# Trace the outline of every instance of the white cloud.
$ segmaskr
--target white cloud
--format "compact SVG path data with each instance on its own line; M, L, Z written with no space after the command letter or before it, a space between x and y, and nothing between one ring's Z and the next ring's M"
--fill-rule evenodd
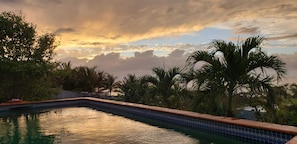
M112 45L108 45L106 46L102 45L96 46L98 45L89 45L82 48L71 47L67 48L60 48L55 51L57 54L55 57L56 61L67 57L72 57L83 58L92 59L96 56L103 54L104 55L112 53L119 53L121 58L125 58L128 56L124 57L121 57L122 54L129 53L140 53L148 51L153 51L154 55L159 56L166 56L175 50L182 50L186 53L190 53L197 50L206 49L207 45L182 44L170 45L119 45L114 44ZM163 52L159 54L158 52Z
M184 67L185 65L186 60L187 56L185 55L183 50L176 50L171 53L166 57L158 57L154 55L152 50L148 50L150 51L140 52L135 52L134 57L131 57L124 59L121 58L119 53L113 53L97 55L97 56L90 60L84 59L78 59L74 57L70 57L59 60L62 62L66 62L71 61L73 67L74 66L82 66L82 65L91 67L96 66L98 70L101 70L116 75L120 78L122 78L128 74L135 74L139 76L145 75L146 74L150 74L153 67L161 67L170 68L176 66L180 67Z
M185 54L185 50L175 50L171 52L168 56L164 57L158 57L154 55L152 50L151 50L140 53L141 52L135 52L135 56L130 58L122 59L119 53L102 54L95 57L91 60L87 61L87 59L82 59L72 58L62 59L61 62L66 62L71 61L74 66L78 66L83 65L91 67L96 66L99 70L107 72L115 75L119 77L119 80L126 76L128 74L136 74L137 76L141 76L152 73L151 69L154 67L163 67L166 69L171 68L177 66L182 68L186 65L186 60L190 54ZM297 83L297 64L296 66L297 61L296 56L297 58L297 53L293 54L285 54L277 55L285 62L288 71L287 76L282 83L293 82Z

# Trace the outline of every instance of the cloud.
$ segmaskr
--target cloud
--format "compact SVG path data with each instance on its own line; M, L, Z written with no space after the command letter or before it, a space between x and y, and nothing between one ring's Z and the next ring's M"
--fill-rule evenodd
M66 62L71 62L72 67L83 66L85 66L87 61L89 60L87 59L79 59L75 57L66 57L68 58L64 58L60 60L59 61L59 62L63 62L68 63Z
M73 57L69 58L62 59L59 61L66 62L71 61L73 66L79 66L83 65L91 67L96 66L98 70L104 71L118 76L118 80L120 80L129 74L135 74L138 76L142 76L148 74L152 74L152 67L161 67L166 69L171 68L176 66L182 68L186 65L186 60L190 54L185 54L185 50L175 50L171 52L168 56L162 57L158 57L154 55L152 50L143 52L135 52L135 56L125 59L121 58L119 53L102 54L97 56L90 60L84 59L78 59ZM288 71L286 79L281 83L293 82L297 82L297 64L296 66L297 61L296 56L297 58L297 53L293 54L285 54L277 55L286 63L287 71Z
M297 33L293 33L295 34L284 35L271 37L267 37L267 40L275 40L288 39L296 39L297 37Z
M66 46L68 40L74 37L86 39L90 42L111 43L125 43L145 39L166 36L178 35L201 30L206 27L219 24L228 21L233 21L237 22L243 20L251 21L259 19L268 18L287 20L287 18L293 19L296 15L296 2L291 0L273 1L265 0L261 1L255 0L251 0L247 2L224 0L197 1L189 0L182 1L178 0L142 1L129 0L121 1L116 1L102 0L98 1L88 0L84 1L78 0L72 0L54 1L50 0L36 1L28 1L15 3L14 7L3 0L0 3L0 9L5 10L21 10L25 13L28 20L37 24L39 29L55 32L60 28L64 28L64 32L69 32L67 28L77 28L77 33L71 37L65 33L61 33L61 39ZM255 28L268 26L269 22L264 25L242 29L238 29L237 32L252 32Z
M297 76L297 64L296 66L297 62L297 53L293 53L295 54L281 54L277 55L286 63L286 66L288 70L288 75L292 75Z
M25 2L22 0L0 0L0 3L9 4L7 5L14 4L21 4Z
M239 34L243 33L248 34L254 34L259 33L259 28L257 27L239 27L241 28L236 28L234 32L235 34Z
M74 28L59 28L53 32L54 34L59 35L63 33L72 33L76 31Z
M278 55L286 64L287 71L287 75L286 79L281 83L293 83L291 82L297 83L297 64L296 66L297 60L297 53L293 53L295 54L282 54Z
M149 45L151 44L143 45L135 45L113 44L108 44L97 42L83 42L85 43L80 43L80 48L75 47L59 48L55 50L56 55L53 59L58 60L63 59L67 57L74 57L92 59L96 56L100 55L104 55L112 53L119 53L121 58L125 58L133 56L143 52L152 51L153 55L159 56L166 56L172 52L173 51L178 50L182 50L185 54L195 52L193 51L207 49L208 45L204 44L187 44L165 45ZM128 54L129 56L126 55Z
M152 73L151 69L154 67L163 67L166 69L171 68L176 66L183 67L185 66L185 63L187 56L183 54L186 52L182 50L176 50L171 53L166 57L158 57L154 55L152 50L148 50L150 51L140 52L135 52L134 57L130 57L125 59L121 58L119 53L117 53L101 54L96 56L92 59L91 60L83 59L79 59L75 57L70 57L61 59L58 61L65 62L71 61L73 67L74 66L82 66L82 65L91 67L96 66L98 70L104 71L118 76L120 80L128 74L136 74L137 76L141 76Z
M28 21L36 24L38 32L51 32L56 33L61 44L56 51L57 55L56 60L72 60L79 64L85 64L91 66L98 65L98 68L106 69L106 71L120 74L129 72L142 74L148 71L154 66L164 66L169 67L175 65L184 65L185 60L185 55L196 50L205 49L207 45L196 44L157 45L149 43L141 45L131 45L131 42L155 38L166 37L172 37L195 32L208 27L218 27L232 30L237 34L247 34L260 33L269 39L268 45L277 45L286 44L291 47L296 47L296 36L295 32L297 28L296 22L297 18L297 0L251 0L247 1L229 0L210 0L206 1L184 0L164 0L154 1L120 0L116 1L104 0L44 0L40 1L18 0L0 0L0 11L22 11ZM135 57L126 57L125 59L120 55L124 53L133 53ZM287 60L290 56L283 56ZM158 56L158 52L164 52Z
M104 45L107 43L97 42L80 42L77 44L81 45L94 46L99 46Z

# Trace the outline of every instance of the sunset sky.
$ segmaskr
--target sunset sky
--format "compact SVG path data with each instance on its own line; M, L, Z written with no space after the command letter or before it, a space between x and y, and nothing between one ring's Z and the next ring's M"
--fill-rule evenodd
M263 45L263 49L267 54L280 56L287 65L288 74L285 82L297 82L297 0L191 0L0 0L0 11L5 11L22 12L28 22L35 23L39 34L50 33L54 33L60 44L56 51L56 55L55 60L64 62L71 61L73 66L85 65L88 66L97 66L97 69L119 76L119 80L129 73L139 75L150 74L153 67L162 66L166 68L177 66L184 67L187 56L192 52L198 50L207 50L209 43L215 39L220 39L237 43L249 36L260 35L267 38Z

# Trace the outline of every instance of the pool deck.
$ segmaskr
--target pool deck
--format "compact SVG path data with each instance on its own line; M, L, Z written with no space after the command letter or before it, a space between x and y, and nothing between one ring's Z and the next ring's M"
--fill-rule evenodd
M21 101L5 103L0 104L0 110L1 112L1 108L9 108L20 107L24 107L36 104L50 103L54 102L75 101L85 100L90 101L96 101L106 103L137 108L145 109L174 114L190 117L214 121L223 123L236 125L254 128L267 130L279 132L289 134L296 135L294 138L287 142L287 144L297 144L297 127L284 125L269 123L256 121L227 117L219 116L215 116L207 114L202 114L194 112L180 110L151 106L139 104L125 102L109 100L95 98L87 97L80 97L78 98L70 98L64 99L50 100L34 102Z

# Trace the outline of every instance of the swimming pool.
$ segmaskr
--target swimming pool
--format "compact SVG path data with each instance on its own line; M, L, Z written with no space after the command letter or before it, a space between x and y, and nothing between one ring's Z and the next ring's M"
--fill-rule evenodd
M0 143L20 143L24 144L28 143L32 144L33 143L39 144L64 143L78 144L87 143L100 143L104 144L109 143L121 143L128 144L126 143L167 144L194 144L198 143L202 144L219 143L247 143L247 142L234 139L230 139L220 136L188 129L156 121L151 121L147 119L138 117L137 120L141 120L142 122L111 114L85 107L70 107L66 108L36 109L19 110L19 109L0 114ZM180 131L185 131L188 133L183 133ZM143 123L145 121L148 123Z
M4 117L12 111L15 113L20 110L27 109L30 111L33 110L39 115L39 113L53 113L48 110L64 107L82 107L94 109L97 111L120 116L128 118L134 121L145 123L158 128L164 128L170 131L174 131L194 139L200 143L250 143L248 142L254 143L258 142L263 143L284 143L293 138L296 133L296 127L284 126L266 123L256 122L244 120L228 118L226 117L220 117L184 111L155 107L143 105L121 102L90 98L76 98L74 99L68 99L37 102L33 102L11 105L0 105L0 117ZM41 139L48 139L49 143L52 143L53 137L57 138L56 134L51 134L49 135L42 135ZM65 119L70 120L75 118L73 116ZM39 132L35 132L35 134L43 134ZM152 143L150 142L141 141L144 143ZM80 113L86 113L85 111ZM57 109L55 112L58 113Z

